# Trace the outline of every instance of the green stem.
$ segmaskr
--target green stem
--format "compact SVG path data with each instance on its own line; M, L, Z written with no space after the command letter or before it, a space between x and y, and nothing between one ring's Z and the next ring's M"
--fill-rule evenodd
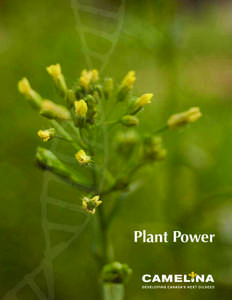
M101 245L102 252L101 257L102 255L102 261L101 259L102 266L100 267L102 267L109 262L108 251L108 245L109 247L107 232L106 219L104 209L104 205L100 205L97 210L98 216L99 227L101 235L101 241L102 247ZM94 165L92 169L94 183L98 188L98 192L100 195L102 188L102 187L98 179L98 174L96 166L95 151L95 149L93 145L91 145L93 144L89 145L91 155L93 159L94 163ZM95 132L91 132L92 136L91 135L91 139L93 142ZM102 175L100 176L105 176L105 167Z
M65 130L57 121L53 120L51 120L51 123L56 130L68 141L70 141L70 142L76 150L80 150L80 147L74 142L72 138Z
M154 134L158 134L162 133L168 129L169 127L166 125L163 126L152 133Z
M68 139L64 137L59 136L55 136L56 139L62 140L67 142L71 142L70 143L72 142Z
M72 173L67 176L67 175L61 173L53 172L53 170L52 169L48 169L50 172L54 174L60 178L68 184L70 184L72 186L77 187L75 188L82 190L80 191L90 192L88 193L93 192L95 193L96 191L95 187L91 186L87 186L84 184L78 181L75 174Z
M79 138L80 142L83 146L83 148L88 149L87 142L85 140L83 133L83 129L81 128L79 128Z
M108 249L107 234L106 230L105 221L104 210L102 205L101 205L97 208L98 216L99 228L101 233L102 249L102 253L101 257L100 262L102 266L107 263L107 247ZM92 174L94 185L95 186L97 190L99 190L98 183L98 175L97 170L95 164L95 153L94 148L91 144L90 147L90 154L93 160ZM96 248L96 245L94 245L94 248ZM99 191L96 192L99 193ZM97 226L97 224L94 225ZM92 139L93 141L93 136Z
M101 268L106 264L109 262L108 249L109 244L107 230L105 213L104 208L104 202L103 205L100 205L97 210L99 226L99 231L101 235L101 247L102 251L101 258L102 256L101 263ZM105 172L100 175L104 177L102 178L101 182L99 181L98 174L95 163L96 163L95 153L95 149L92 143L88 145L90 150L91 155L93 159L94 163L92 170L94 183L97 188L98 192L100 195L104 185L104 180ZM102 125L103 129L108 130L105 128L105 121L103 108L101 105L101 101L102 100L98 99L103 117L103 121ZM96 132L91 131L91 141L94 141L94 137L96 137ZM103 168L106 169L106 161L104 157L104 164ZM110 300L108 296L104 297L105 300ZM105 144L104 146L108 147L108 143L103 143ZM119 300L121 299L116 299Z
M141 162L136 165L129 171L128 176L128 177L132 178L132 177L138 170L144 166L145 166L145 164L143 160L142 162Z
M103 208L103 206L99 206L98 209L99 224L100 226L101 231L102 245L102 261L103 265L107 264L109 260L108 255L108 242L107 233L107 229L105 221L105 216Z
M104 283L103 286L103 299L106 300L122 300L124 297L124 285L122 284L108 283Z
M98 242L100 238L101 240L101 233L99 236L100 231L99 229L99 225L98 221L96 217L94 217L92 222L93 228L93 236L92 247L92 251L96 260L98 264L99 270L101 273L103 263L101 254L100 254Z
M108 184L109 182L112 186L112 184L114 180L113 176L110 171L106 168L104 168L95 164L91 165L91 163L88 167L88 168L93 169L95 169L96 174L102 176L104 176L104 174ZM94 157L91 154L90 152L91 157Z
M82 138L80 129L74 126L75 125L71 122L69 122L69 124L76 134L78 139L78 143L80 146L81 147L86 150L88 148L86 144L85 143Z
M115 121L111 121L105 122L105 125L109 126L107 125L113 125L119 122L119 120L113 120Z
M108 215L107 222L107 228L109 227L112 222L112 221L117 214L121 207L121 206L127 195L127 193L121 193L119 197L117 198L116 199L115 203L113 207Z

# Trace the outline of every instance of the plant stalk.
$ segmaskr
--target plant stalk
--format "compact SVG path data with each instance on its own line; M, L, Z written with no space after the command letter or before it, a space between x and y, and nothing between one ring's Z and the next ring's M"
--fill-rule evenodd
M122 300L124 297L124 285L122 284L109 283L105 283L104 285L103 283L103 299L106 300Z

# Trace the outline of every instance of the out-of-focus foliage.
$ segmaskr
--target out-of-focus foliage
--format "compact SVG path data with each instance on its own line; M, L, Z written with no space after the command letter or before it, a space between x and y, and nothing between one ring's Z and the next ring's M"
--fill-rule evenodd
M165 145L169 150L167 161L146 173L143 184L127 201L111 229L118 261L125 262L134 270L127 287L127 299L134 299L196 299L227 299L231 296L232 268L231 228L232 210L231 200L232 192L231 158L232 142L231 106L232 24L230 13L231 7L230 3L206 4L195 8L171 1L127 1L124 22L119 40L103 73L119 80L128 69L136 70L138 82L135 87L139 95L149 90L155 94L155 101L143 115L140 130L155 128L173 112L185 111L189 106L200 106L204 116L200 122L185 130L174 131L172 135L164 135ZM28 106L17 93L16 83L26 73L36 90L42 90L48 99L55 99L55 92L44 74L44 66L61 61L68 83L73 84L86 64L79 35L76 30L76 22L69 1L25 1L1 1L0 14L1 122L1 157L1 198L0 273L1 283L0 292L2 296L26 274L39 264L44 255L44 240L41 227L40 200L43 176L33 163L34 155L38 140L35 129L45 125L35 117ZM88 226L73 244L55 261L56 299L95 299L98 292L97 271L90 249L91 226ZM183 273L192 271L199 273L212 273L216 279L216 291L187 292L177 291L168 294L161 291L141 291L141 274L150 272L163 273ZM133 229L145 229L155 233L179 229L186 233L207 232L216 234L216 243L208 245L133 245ZM92 46L104 50L105 45L102 40L91 38ZM86 21L97 28L101 19L86 17ZM73 197L73 190L65 191L61 188L59 193L67 197ZM104 3L99 0L99 7ZM108 9L111 4L107 2Z

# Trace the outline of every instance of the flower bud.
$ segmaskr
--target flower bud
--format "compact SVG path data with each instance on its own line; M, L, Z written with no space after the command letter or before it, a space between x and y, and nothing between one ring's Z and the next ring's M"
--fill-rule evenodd
M71 118L70 115L69 111L64 106L55 104L55 103L49 100L43 100L42 103L40 113L43 116L49 119L64 120L68 120Z
M69 182L74 185L79 186L77 187L87 189L89 188L85 186L85 183L82 183L75 173L74 173L65 166L52 152L44 148L39 147L37 150L36 156L36 160L38 164L43 170L47 170L60 177L64 180Z
M103 85L104 95L107 100L111 97L114 87L114 83L112 78L106 78Z
M130 127L133 126L138 125L139 121L136 117L129 115L125 115L127 116L122 117L120 121L123 125Z
M91 80L94 84L99 78L99 74L97 70L95 68L93 71L92 69Z
M129 265L118 263L120 262L113 262L109 264L108 264L103 267L102 274L102 278L105 283L117 283L117 284L121 283L125 283L128 279L129 275L131 275L132 271L128 266Z
M21 94L22 93L24 95L30 95L31 89L31 88L30 84L27 78L24 78L18 82L18 88Z
M192 123L198 120L202 115L202 114L199 107L193 107L188 110L189 111L179 113L173 115L168 119L167 124L170 129L173 129L184 126L187 124Z
M96 84L93 90L93 95L97 98L95 99L101 98L99 99L103 99L104 96L103 89L102 85L98 84Z
M61 68L60 64L55 64L57 65L50 65L50 66L46 68L48 73L51 75L54 80L56 80L60 77L61 73L62 75Z
M131 155L132 151L133 151L134 147L138 142L138 134L133 130L129 130L131 131L124 132L120 132L116 137L116 144L117 150L119 153L120 154L127 155Z
M53 153L48 150L44 148L40 148L40 146L37 150L36 157L38 163L40 167L44 169L49 170L55 174L66 178L70 178L71 177L71 173L69 171L60 161Z
M132 90L133 86L134 83L136 79L134 71L130 71L124 78L119 88L117 96L118 101L122 101L125 100L129 92Z
M74 119L74 123L76 127L82 128L84 126L86 119L86 117L88 109L87 103L83 100L79 100L81 101L75 101L74 104L75 114Z
M90 213L93 214L95 213L96 209L102 202L103 201L99 200L100 196L97 195L92 198L84 197L82 201L82 205L85 210Z
M41 139L42 138L43 141L46 142L52 139L56 136L56 130L53 128L49 128L51 129L44 130L40 130L38 131L38 135Z
M75 155L76 158L81 165L88 165L91 160L91 157L87 155L86 154L84 150L79 150Z
M99 75L97 70L95 69L91 71L83 70L81 74L80 81L81 86L86 90L88 90L89 89L91 84L93 84L99 79Z
M76 101L74 102L75 108L75 112L77 116L80 116L85 118L87 113L88 108L87 103L83 100L79 100L81 101Z
M136 79L135 74L135 72L133 71L129 71L125 77L124 78L122 82L122 86L128 88L126 89L131 90L133 87L133 85Z
M57 65L52 65L46 68L47 71L51 76L52 77L57 88L63 97L64 96L65 96L67 92L67 86L64 77L62 73L60 64L55 64Z
M141 110L144 106L151 103L151 99L153 96L153 94L148 94L150 93L146 94L145 94L133 101L131 105L130 104L129 113L131 114L135 114Z
M26 99L30 102L33 107L33 108L38 109L40 108L42 100L41 96L35 91L31 88L30 84L27 78L22 78L18 83L18 89L20 93L24 95Z
M166 156L167 152L166 149L163 148L162 143L162 139L159 137L147 136L144 138L143 145L143 156L145 160L158 161L164 160Z

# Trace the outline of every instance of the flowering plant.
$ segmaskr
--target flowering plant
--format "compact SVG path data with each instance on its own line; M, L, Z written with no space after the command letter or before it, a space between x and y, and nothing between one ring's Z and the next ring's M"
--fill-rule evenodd
M201 116L200 108L194 107L185 112L172 115L161 129L145 134L139 134L136 128L139 123L139 115L147 105L151 103L153 95L149 93L136 97L132 92L134 83L136 79L134 71L130 71L117 87L112 78L106 78L101 81L97 70L88 71L83 70L76 86L72 89L68 88L66 81L59 64L48 66L47 71L51 76L58 92L64 100L64 105L59 105L50 100L43 99L31 86L28 80L24 78L18 82L18 89L26 98L35 110L50 121L51 128L38 131L38 135L44 143L55 139L59 139L70 143L78 167L77 171L71 170L49 150L41 147L37 150L36 157L39 166L53 173L85 193L85 196L81 199L83 208L96 219L97 240L93 251L101 270L101 279L104 284L104 299L123 299L123 287L131 270L127 265L115 261L109 243L108 233L109 227L120 207L124 198L136 188L135 175L144 166L161 161L165 158L167 153L163 146L161 138L157 134L169 129L175 129L198 120ZM65 128L68 123L76 134L72 136ZM85 170L86 175L84 181L80 175Z

